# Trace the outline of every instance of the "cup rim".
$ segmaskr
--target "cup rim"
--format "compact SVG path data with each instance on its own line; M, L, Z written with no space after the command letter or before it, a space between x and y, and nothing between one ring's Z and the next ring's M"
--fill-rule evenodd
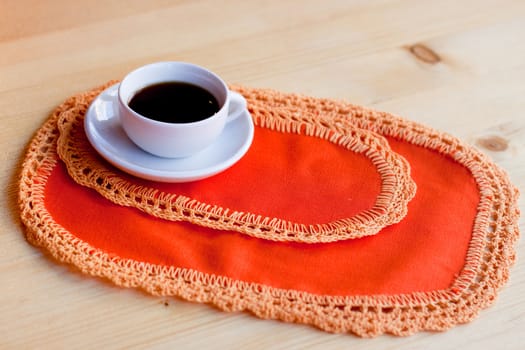
M182 61L158 61L138 67L126 74L119 84L117 96L120 105L124 107L128 113L139 119L152 124L172 128L187 128L205 124L211 122L225 107L229 105L230 97L230 91L226 83L217 74L202 66L193 63ZM218 111L204 119L192 122L184 123L172 123L151 119L136 112L129 107L128 103L123 100L121 92L122 85L129 76L142 70L153 67L154 66L165 65L167 64L185 66L195 68L208 74L214 78L215 80L219 82L226 92L226 97L221 107ZM175 80L166 80L162 82L169 82ZM152 85L149 84L145 86ZM137 89L134 93L138 91Z

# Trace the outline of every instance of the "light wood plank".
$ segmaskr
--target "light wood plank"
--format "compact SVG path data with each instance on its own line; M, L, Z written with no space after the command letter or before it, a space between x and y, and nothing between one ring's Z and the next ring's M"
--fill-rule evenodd
M522 190L525 186L525 49L521 42L525 32L525 2L520 0L440 1L401 0L359 1L333 1L297 0L252 2L236 0L163 1L93 2L1 0L2 22L0 26L0 183L6 194L0 209L0 348L140 348L315 349L338 348L375 349L521 349L525 321L525 242L517 245L518 260L510 279L493 306L483 311L477 321L440 333L421 333L405 338L386 336L364 340L346 334L331 335L310 327L258 319L245 313L225 313L208 306L152 296L136 290L122 289L58 264L25 241L17 212L17 171L27 142L56 105L72 94L122 76L131 69L148 62L168 59L185 60L208 66L230 82L348 100L386 110L454 134L490 155ZM409 49L418 43L431 50L419 58ZM440 58L434 63L425 62L434 52ZM523 197L519 207L525 208Z

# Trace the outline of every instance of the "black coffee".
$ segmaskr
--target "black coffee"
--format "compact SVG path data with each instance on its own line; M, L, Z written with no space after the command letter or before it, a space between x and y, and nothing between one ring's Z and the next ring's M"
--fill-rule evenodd
M128 105L131 109L145 117L162 122L173 123L187 123L199 121L207 118L219 111L220 107L215 97L205 89L193 84L184 82L165 82L148 86L137 92L131 99Z

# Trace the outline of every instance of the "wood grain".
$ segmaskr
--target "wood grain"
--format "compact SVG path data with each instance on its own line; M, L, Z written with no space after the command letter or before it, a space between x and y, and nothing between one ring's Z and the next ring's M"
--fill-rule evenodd
M17 170L28 141L53 108L69 96L125 74L137 66L157 60L184 60L207 66L230 82L343 99L392 112L454 134L490 155L522 190L525 186L525 45L525 2L521 0L440 1L414 0L336 1L293 0L248 2L239 0L213 1L93 1L89 2L8 0L0 1L0 119L2 123L0 130L0 181L7 197L0 205L0 348L225 348L229 349L266 348L449 349L520 349L525 328L525 246L521 241L517 247L518 259L508 283L493 306L483 311L477 321L440 333L421 333L403 339L387 336L364 340L345 334L327 334L309 327L259 319L246 314L226 314L206 305L194 304L171 298L156 298L135 290L121 289L98 279L92 279L54 261L25 241L16 206Z

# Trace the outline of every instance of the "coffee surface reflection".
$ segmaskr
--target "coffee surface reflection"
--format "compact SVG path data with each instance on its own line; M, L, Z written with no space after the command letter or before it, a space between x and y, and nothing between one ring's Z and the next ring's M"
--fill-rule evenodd
M131 99L128 104L131 109L142 116L158 121L169 123L190 123L203 120L215 114L220 108L219 103L212 93L201 87L190 83L182 82L164 82L147 86L136 93Z

